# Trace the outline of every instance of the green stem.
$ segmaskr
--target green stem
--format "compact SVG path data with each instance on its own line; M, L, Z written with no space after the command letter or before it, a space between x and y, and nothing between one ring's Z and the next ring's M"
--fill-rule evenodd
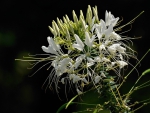
M128 77L132 72L139 64L145 57L150 51L150 49L149 49L138 62L132 69L124 78L124 79L118 88L119 89L123 84ZM138 81L137 80L137 82L138 82Z
M134 112L133 113L141 108L147 104L148 103L145 103L136 109L130 112Z
M113 30L116 31L128 25L133 23L134 21L135 20L142 14L145 12L143 10L142 12L130 21L126 24L115 29Z
M139 87L141 87L146 84L150 82L150 80L138 86Z

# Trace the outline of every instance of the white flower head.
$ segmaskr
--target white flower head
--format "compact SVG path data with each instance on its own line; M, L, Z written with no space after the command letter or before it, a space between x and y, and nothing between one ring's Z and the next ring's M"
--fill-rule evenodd
M49 27L55 38L47 37L48 46L42 46L42 50L49 56L46 58L38 58L40 59L35 65L43 61L49 61L43 67L51 63L49 67L54 69L48 69L52 71L49 76L49 84L51 85L53 81L57 90L59 82L63 84L70 83L72 87L74 85L78 94L82 94L83 89L85 84L86 85L92 82L94 86L96 86L105 79L109 79L105 72L113 71L118 74L122 69L129 64L128 60L130 56L134 56L134 51L128 47L125 43L126 38L123 37L117 33L122 27L118 27L118 29L114 28L118 24L119 17L115 18L111 12L106 11L105 15L105 19L99 19L98 16L97 7L93 8L93 12L89 5L87 13L86 18L84 17L82 11L78 19L74 11L73 12L73 21L68 18L67 14L62 20L57 18L57 22L53 21L52 23L52 27Z

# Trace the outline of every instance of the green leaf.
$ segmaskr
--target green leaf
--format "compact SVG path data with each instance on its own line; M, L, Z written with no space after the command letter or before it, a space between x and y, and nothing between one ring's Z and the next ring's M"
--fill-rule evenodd
M63 109L65 108L66 110L70 104L74 104L72 101L79 95L76 95L76 96L72 98L69 102L64 104L58 109L56 113L58 113Z
M145 70L142 74L142 76L148 73L150 73L150 69Z
M59 108L56 113L58 113L64 108L66 108L64 107L68 104L66 103L64 104L60 107Z
M78 95L77 95L73 97L67 104L65 108L66 110L68 107L72 102Z

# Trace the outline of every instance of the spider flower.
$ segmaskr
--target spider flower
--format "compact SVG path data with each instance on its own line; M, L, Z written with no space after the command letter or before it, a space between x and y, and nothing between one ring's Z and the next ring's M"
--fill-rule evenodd
M79 19L73 10L73 21L69 19L67 15L63 17L63 20L57 18L57 22L53 21L52 23L52 27L48 26L50 30L54 36L47 38L48 43L48 47L42 45L42 49L49 57L40 60L39 62L46 61L50 62L53 69L48 77L49 81L49 87L51 87L51 84L54 83L57 91L59 83L66 84L68 83L75 86L77 93L81 94L85 85L92 84L95 86L100 85L103 80L108 77L109 71L114 71L120 78L120 72L123 68L129 64L128 59L131 57L135 57L134 52L129 46L124 43L124 39L125 41L131 40L127 37L119 35L117 32L126 25L116 27L120 24L119 17L115 18L110 12L106 11L105 16L105 22L103 19L99 19L98 14L97 7L93 7L93 11L89 5L88 7L86 16L85 18L81 9ZM132 23L129 22L127 25Z

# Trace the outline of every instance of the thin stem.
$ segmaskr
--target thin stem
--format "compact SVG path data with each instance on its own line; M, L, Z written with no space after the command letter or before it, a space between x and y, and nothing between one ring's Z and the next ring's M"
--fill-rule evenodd
M150 82L150 80L146 82L136 87L141 87L146 84Z
M148 103L145 103L139 107L136 109L135 109L132 111L130 112L134 112L138 110L147 104Z
M150 98L142 101L139 101L139 103L142 103L150 100Z
M137 89L140 89L150 86L150 84L146 85L142 87L137 87Z
M128 25L133 23L135 19L137 19L140 15L144 13L144 11L142 11L142 12L130 21L126 24L115 29L113 30L116 31Z
M149 49L138 62L132 69L124 78L124 79L120 85L119 85L118 89L121 87L127 78L132 72L135 68L136 70L136 68L139 64L145 57L150 51L150 49Z
M120 106L121 106L114 92L110 86L110 88L116 100L119 105Z

